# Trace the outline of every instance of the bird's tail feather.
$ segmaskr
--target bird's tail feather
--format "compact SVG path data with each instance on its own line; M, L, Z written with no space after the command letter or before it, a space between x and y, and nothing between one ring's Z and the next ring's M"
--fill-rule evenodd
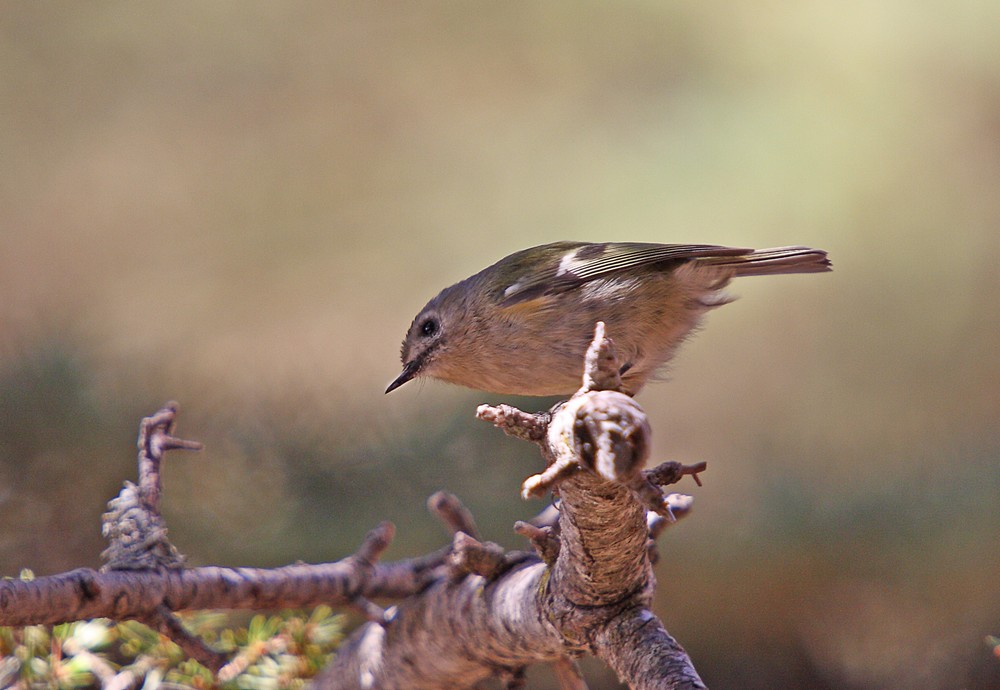
M831 263L827 257L827 251L801 246L792 246L757 250L741 255L698 258L698 264L728 267L732 269L735 276L767 275L799 273L825 272L831 270Z

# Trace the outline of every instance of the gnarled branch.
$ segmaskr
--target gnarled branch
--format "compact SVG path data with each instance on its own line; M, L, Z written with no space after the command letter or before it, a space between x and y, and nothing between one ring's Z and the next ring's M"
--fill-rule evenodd
M508 406L480 407L477 414L513 436L539 445L549 467L523 484L525 497L555 490L560 496L558 526L519 524L517 530L530 538L544 562L526 560L502 572L502 555L460 534L456 538L469 564L464 577L436 581L420 595L401 602L393 619L383 625L367 624L355 633L316 682L316 687L332 690L374 687L386 689L467 687L500 669L516 670L529 663L550 662L562 667L563 687L580 687L566 668L566 659L590 651L606 661L633 689L704 688L688 656L649 609L655 582L649 557L649 514L674 519L670 500L659 486L697 470L678 466L670 476L663 472L646 475L642 470L649 448L649 428L645 415L631 397L612 389L621 385L613 348L599 323L587 359L583 388L568 401L543 414L529 414Z
M167 449L201 447L172 436L177 409L173 403L144 421L140 430L139 485L128 484L105 517L106 533L112 541L103 571L84 569L28 581L0 580L0 625L48 624L98 617L141 620L173 638L191 655L217 671L228 660L186 632L173 612L194 609L275 609L339 604L360 610L370 620L351 635L329 666L315 679L315 688L470 688L488 676L500 677L511 688L523 686L524 668L531 663L553 663L563 690L586 689L573 659L590 652L607 662L633 689L704 688L687 655L649 608L656 583L650 560L656 557L654 539L667 524L690 511L691 497L664 493L662 487L704 470L704 465L685 466L670 462L644 472L651 433L643 410L622 391L613 345L599 324L587 355L583 386L571 399L544 413L530 414L508 406L481 407L477 414L515 437L538 444L548 468L524 482L524 495L558 494L558 501L531 522L519 522L514 529L529 540L535 552L510 551L479 540L474 518L456 497L439 491L428 504L453 535L452 544L423 557L388 563L378 561L394 535L394 526L385 522L371 531L354 555L334 563L268 569L203 567L184 569L181 555L169 543L160 513L159 466ZM395 599L398 603L386 611L373 598ZM238 672L238 659L228 662L226 677Z

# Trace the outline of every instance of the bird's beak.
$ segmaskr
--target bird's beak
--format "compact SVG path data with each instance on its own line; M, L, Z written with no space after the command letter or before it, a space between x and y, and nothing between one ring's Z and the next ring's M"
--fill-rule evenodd
M384 393L387 394L398 388L415 377L419 369L420 365L419 360L413 360L405 364L401 373L393 382L389 384Z

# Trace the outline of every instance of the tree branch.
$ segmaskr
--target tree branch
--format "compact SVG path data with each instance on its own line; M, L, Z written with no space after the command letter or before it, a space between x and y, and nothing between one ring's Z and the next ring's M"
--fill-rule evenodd
M0 625L16 626L57 623L103 617L118 620L150 620L161 614L161 606L171 611L218 609L279 609L308 607L322 604L347 605L358 597L405 596L415 593L423 586L421 572L428 573L427 565L418 560L399 562L384 568L370 564L364 557L352 556L337 562L317 565L297 564L272 569L205 567L178 570L98 572L90 569L79 569L57 575L25 580L0 580ZM369 534L368 539L389 539L393 529L390 523L383 523Z
M586 689L573 659L589 651L605 661L633 688L704 688L688 657L649 608L656 583L650 560L656 558L655 537L673 520L690 512L691 497L664 493L662 487L705 470L704 464L687 466L669 462L644 472L650 445L650 429L644 411L623 391L613 346L599 323L586 359L583 387L569 400L544 413L530 414L509 406L480 407L477 414L510 435L537 444L548 467L523 483L524 496L555 492L559 500L531 522L519 522L514 529L529 540L537 553L510 551L480 540L474 518L455 496L439 491L427 503L453 535L451 545L422 557L390 563L379 563L396 530L384 522L369 533L355 554L337 562L317 565L298 564L268 570L248 568L182 568L182 558L168 541L159 508L162 490L158 471L166 450L201 446L172 436L177 407L172 403L142 422L139 443L139 485L127 484L105 517L105 531L112 543L107 563L100 573L86 568L30 581L0 580L0 625L50 624L99 617L141 620L173 638L190 655L216 671L227 660L187 632L173 613L181 610L302 608L325 604L358 608L369 620L345 641L336 657L315 680L316 689L467 688L490 676L500 677L509 689L523 686L525 665L542 662L553 663L562 689ZM377 597L399 602L387 611L371 601ZM239 672L240 658L226 665L226 678Z
M556 489L560 495L557 538L552 527L519 523L517 530L531 540L545 562L525 561L503 572L503 555L459 532L454 548L466 565L462 579L437 580L420 595L401 602L394 618L383 625L367 624L350 637L329 667L315 680L315 688L330 690L376 687L388 690L417 687L429 689L467 687L502 668L517 678L517 669L529 663L544 661L564 665L567 657L592 650L635 688L704 688L686 653L665 631L649 607L655 583L650 561L648 512L673 519L670 500L642 469L648 453L650 431L644 413L627 394L605 388L621 386L612 346L599 323L588 355L583 387L574 397L545 414L529 414L508 406L480 407L477 414L509 435L538 444L549 465L544 472L525 481L523 493L529 496ZM676 478L695 471L679 468ZM635 646L652 645L636 654ZM670 478L653 473L654 480Z

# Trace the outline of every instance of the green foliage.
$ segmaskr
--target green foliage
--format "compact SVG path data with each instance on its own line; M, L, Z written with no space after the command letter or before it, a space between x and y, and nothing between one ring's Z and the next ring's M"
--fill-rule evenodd
M160 687L197 689L230 688L245 690L271 690L304 688L309 679L322 669L343 637L343 617L333 614L329 607L321 606L310 612L285 612L275 615L255 615L244 625L232 625L230 616L216 612L203 612L183 616L186 628L217 649L231 655L231 660L215 678L210 670L187 657L173 641L134 621L117 623L104 619L58 625L0 629L0 687L8 687L16 683L25 688L66 690L101 686L114 675L128 673L143 681L143 687L149 689Z

